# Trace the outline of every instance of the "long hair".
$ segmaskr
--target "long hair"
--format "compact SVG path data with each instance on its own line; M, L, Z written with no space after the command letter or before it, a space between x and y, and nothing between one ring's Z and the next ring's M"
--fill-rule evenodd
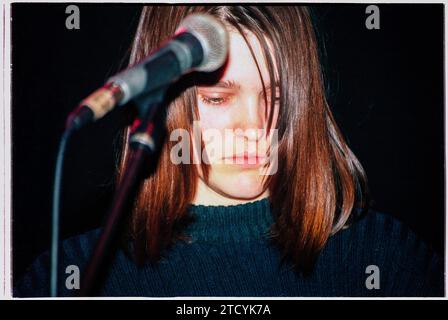
M271 239L282 253L282 261L289 260L297 271L310 271L319 253L330 236L345 226L354 208L366 206L367 182L363 168L346 143L335 122L326 100L316 38L308 9L300 6L148 6L143 9L131 52L130 65L136 64L173 34L183 18L196 11L211 14L243 35L247 31L253 33L261 44L271 80L277 75L280 88L280 104L278 120L275 125L278 130L278 172L266 180L274 222L270 231ZM176 231L187 214L189 206L194 198L199 176L198 169L193 165L182 164L174 165L170 160L170 150L176 142L166 141L160 153L160 158L153 174L144 180L135 201L129 227L137 262L146 259L157 263L163 252L179 239L185 239L188 235ZM198 119L196 101L196 90L193 85L176 97L168 108L166 118L166 131L182 128L192 131L192 122ZM119 174L119 180L130 156L128 143L129 131L127 127L124 137ZM275 49L270 54L269 44ZM275 86L275 81L270 81L271 86ZM274 64L279 69L275 73ZM271 87L271 95L276 93ZM207 166L203 175L207 176Z

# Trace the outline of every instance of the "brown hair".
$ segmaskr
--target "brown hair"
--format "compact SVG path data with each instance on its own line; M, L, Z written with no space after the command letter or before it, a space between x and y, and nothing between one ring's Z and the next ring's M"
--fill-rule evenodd
M366 178L362 167L345 142L337 126L326 101L316 39L308 8L299 6L148 6L143 9L131 53L130 65L137 63L174 33L177 25L189 14L195 12L209 13L240 32L249 31L256 35L263 48L271 80L274 79L274 61L278 68L277 73L280 86L280 102L279 117L276 126L278 130L278 172L266 180L270 195L270 201L275 222L271 229L271 238L280 250L283 258L291 261L297 271L310 271L318 254L330 236L345 226L355 206L365 207L367 188ZM163 251L177 240L186 238L175 228L186 216L190 204L194 198L198 176L197 168L193 165L171 163L169 151L176 142L166 141L160 153L160 158L154 173L144 181L136 199L130 224L130 232L134 245L134 252L138 262L147 257L152 261L158 261ZM196 106L196 92L194 86L187 89L172 101L167 111L166 126L168 132L179 127L191 131L192 122L198 118ZM120 168L121 173L129 157L129 127L125 133ZM270 56L267 41L274 47L275 57Z

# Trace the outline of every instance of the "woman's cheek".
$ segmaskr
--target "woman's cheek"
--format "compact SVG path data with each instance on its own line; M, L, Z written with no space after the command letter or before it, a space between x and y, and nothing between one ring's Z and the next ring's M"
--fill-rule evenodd
M231 123L232 125L232 116L231 112L228 108L222 107L223 108L217 107L211 107L200 104L198 106L200 121L200 125L202 130L211 129L215 129L222 130L228 128L232 128Z

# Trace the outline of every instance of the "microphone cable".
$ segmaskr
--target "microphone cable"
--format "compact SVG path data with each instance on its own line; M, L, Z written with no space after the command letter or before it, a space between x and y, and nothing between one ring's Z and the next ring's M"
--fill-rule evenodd
M53 194L52 205L52 220L51 224L52 228L51 247L51 259L50 282L50 297L57 297L58 293L58 288L57 284L58 280L59 250L59 232L60 210L60 204L61 190L65 152L67 144L71 137L73 132L74 132L73 127L65 129L60 141L57 157L54 178Z

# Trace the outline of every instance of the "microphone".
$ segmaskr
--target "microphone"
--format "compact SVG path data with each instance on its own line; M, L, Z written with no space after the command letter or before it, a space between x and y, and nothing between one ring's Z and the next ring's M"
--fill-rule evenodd
M176 31L174 37L140 63L127 69L108 79L105 85L83 100L75 110L69 115L66 125L66 129L79 129L85 125L101 118L116 106L121 106L140 96L165 87L174 82L182 76L192 71L211 72L222 66L227 56L228 46L228 34L223 24L210 15L202 14L191 14L184 19Z

